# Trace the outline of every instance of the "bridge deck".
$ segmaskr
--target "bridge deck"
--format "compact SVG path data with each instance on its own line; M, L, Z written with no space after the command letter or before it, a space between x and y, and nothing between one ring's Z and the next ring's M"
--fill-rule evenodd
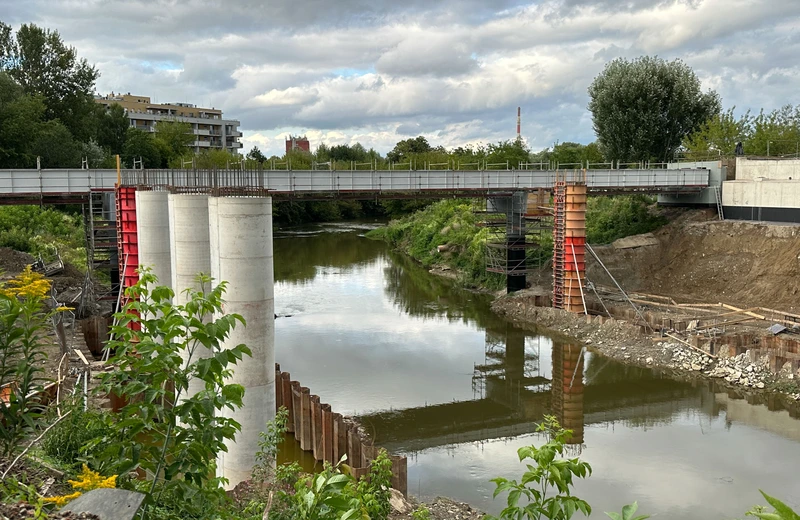
M693 168L682 169L632 169L573 171L493 170L360 170L341 171L293 170L123 170L118 178L117 170L0 170L0 195L3 203L78 201L85 199L90 191L113 190L117 184L189 192L207 192L231 195L268 195L278 198L297 198L315 200L330 198L370 199L375 198L418 198L444 196L466 196L481 197L541 189L550 189L558 178L570 180L585 180L591 192L696 192L709 186L709 170Z

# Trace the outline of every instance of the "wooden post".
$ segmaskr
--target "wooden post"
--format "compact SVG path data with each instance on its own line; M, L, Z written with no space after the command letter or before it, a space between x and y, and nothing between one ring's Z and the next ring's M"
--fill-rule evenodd
M322 450L320 444L322 437L322 409L319 403L319 396L312 395L311 398L311 449L314 453L314 460L322 460Z
M301 435L300 439L301 447L304 451L311 451L312 447L312 428L311 405L311 397L309 387L301 387L301 408L300 427Z
M295 430L294 425L294 409L292 395L290 374L282 372L280 381L282 393L282 399L283 405L287 408L288 412L287 431L292 434Z
M322 428L321 451L322 460L335 464L333 453L333 425L331 407L329 404L321 404L321 422Z
M354 426L350 426L347 430L347 449L349 464L352 468L357 468L361 466L361 441Z
M302 437L302 429L301 424L302 410L301 387L299 382L291 381L290 383L291 387L293 408L293 424L294 428L293 432L296 440L300 441Z
M391 487L402 493L407 498L408 477L407 479L407 457L391 456L392 466L392 474Z
M343 455L347 453L346 436L346 430L344 429L344 425L341 414L336 413L332 413L332 435L333 439L332 452L334 463L337 463Z
M362 460L361 467L370 467L371 463L377 456L379 452L378 448L372 445L362 445Z
M280 409L283 405L282 398L281 373L280 366L277 362L275 365L275 403L276 411Z

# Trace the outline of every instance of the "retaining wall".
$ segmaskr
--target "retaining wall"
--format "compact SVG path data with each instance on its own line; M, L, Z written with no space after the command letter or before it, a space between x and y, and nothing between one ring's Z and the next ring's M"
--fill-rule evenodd
M368 475L371 462L378 456L380 448L362 439L355 424L346 420L342 415L333 411L329 405L322 402L319 396L311 394L310 389L291 379L290 373L281 371L280 365L275 363L275 377L276 407L284 406L288 411L288 430L299 442L302 449L313 453L315 460L336 464L346 453L347 461L356 479ZM392 468L392 487L407 497L407 457L391 456Z

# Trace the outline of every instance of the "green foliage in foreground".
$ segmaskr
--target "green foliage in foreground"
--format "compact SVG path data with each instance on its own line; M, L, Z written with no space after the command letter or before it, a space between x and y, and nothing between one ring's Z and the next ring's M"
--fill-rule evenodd
M774 511L772 512L767 512L766 508L758 506L746 514L749 516L754 516L763 520L800 520L800 516L786 504L762 491L760 491L768 503L773 507Z
M494 493L495 498L501 493L508 492L507 506L498 517L487 515L484 520L538 520L544 518L555 520L569 520L578 510L586 516L591 515L591 507L587 502L571 494L574 478L585 478L591 475L592 470L589 464L577 458L566 459L562 458L566 442L573 432L561 428L554 416L546 416L536 431L549 435L549 441L540 447L528 446L519 448L518 453L521 462L527 459L532 460L519 482L499 477L492 480L496 485ZM524 497L526 504L519 504Z
M54 254L56 249L65 261L82 269L86 263L85 242L82 219L80 215L63 212L55 209L29 205L0 207L0 247L7 247L36 256L40 254L46 257Z

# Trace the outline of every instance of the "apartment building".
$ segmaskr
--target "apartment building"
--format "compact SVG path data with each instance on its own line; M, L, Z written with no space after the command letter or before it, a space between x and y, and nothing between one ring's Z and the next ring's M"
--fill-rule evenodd
M95 96L96 102L108 107L113 104L119 104L126 112L130 121L130 126L148 132L154 132L158 121L167 120L174 120L189 123L196 140L190 146L197 154L203 150L216 149L222 149L236 154L243 146L239 139L242 135L238 128L241 121L230 119L224 119L221 110L213 108L200 108L195 105L186 103L152 103L150 97L127 94L112 94L104 96Z

